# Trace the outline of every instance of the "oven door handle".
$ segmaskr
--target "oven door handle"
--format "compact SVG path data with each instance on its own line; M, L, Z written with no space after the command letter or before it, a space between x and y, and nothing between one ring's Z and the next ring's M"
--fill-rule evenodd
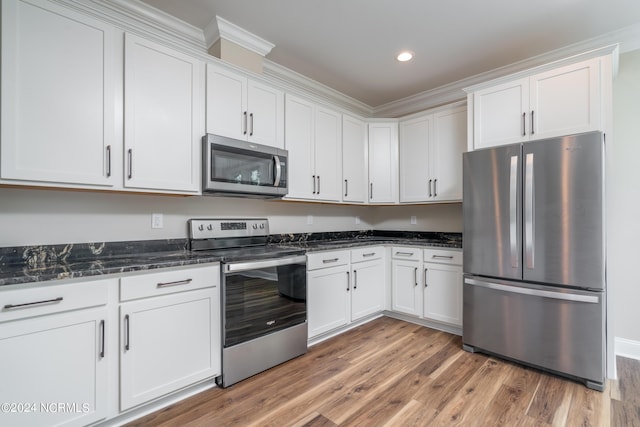
M299 256L272 259L261 261L242 262L223 264L224 265L223 269L224 273L252 270L295 264L299 264L306 263L306 255L301 255Z

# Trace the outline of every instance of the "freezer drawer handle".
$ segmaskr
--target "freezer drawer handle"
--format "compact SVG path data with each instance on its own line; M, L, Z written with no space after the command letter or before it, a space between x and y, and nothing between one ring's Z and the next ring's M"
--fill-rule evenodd
M599 297L575 294L557 292L511 286L481 281L475 279L465 278L464 283L467 284L479 286L495 290L526 295L535 296L568 301L599 304Z

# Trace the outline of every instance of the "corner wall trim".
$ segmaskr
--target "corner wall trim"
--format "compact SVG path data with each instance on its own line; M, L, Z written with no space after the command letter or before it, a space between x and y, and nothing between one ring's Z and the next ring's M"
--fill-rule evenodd
M640 341L636 341L618 337L615 337L615 352L616 356L620 356L640 360Z

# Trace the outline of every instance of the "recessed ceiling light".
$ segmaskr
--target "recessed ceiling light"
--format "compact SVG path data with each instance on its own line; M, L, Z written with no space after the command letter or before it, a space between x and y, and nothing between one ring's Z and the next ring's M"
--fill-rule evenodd
M401 62L405 62L410 61L413 57L413 53L409 51L401 51L396 57L397 60Z

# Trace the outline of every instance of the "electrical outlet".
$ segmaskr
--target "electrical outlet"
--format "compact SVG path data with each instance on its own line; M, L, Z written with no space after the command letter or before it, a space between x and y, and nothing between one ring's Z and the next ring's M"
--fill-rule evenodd
M417 223L417 217L415 216L411 216L410 219L410 224L412 225L416 225Z
M154 213L152 214L151 223L151 228L156 229L162 229L163 227L163 214L161 213Z
M307 218L307 225L312 225L313 223L313 217L312 215L308 215Z
M360 224L361 220L360 222L360 218L359 216L355 216L355 223L356 225Z

